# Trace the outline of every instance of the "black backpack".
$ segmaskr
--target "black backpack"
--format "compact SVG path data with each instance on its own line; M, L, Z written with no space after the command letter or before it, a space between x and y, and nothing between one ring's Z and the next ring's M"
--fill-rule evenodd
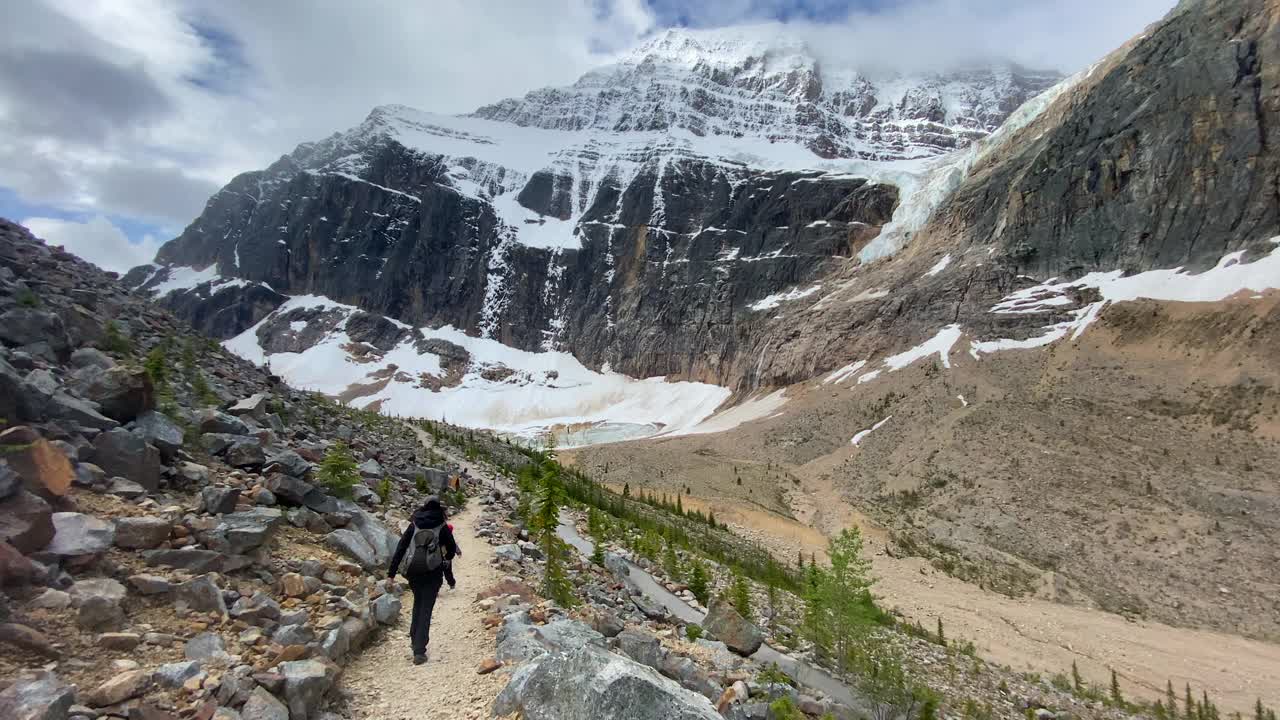
M404 573L421 574L436 570L441 567L444 561L443 552L440 541L441 534L445 526L442 524L434 528L420 528L414 525L414 534L411 540Z

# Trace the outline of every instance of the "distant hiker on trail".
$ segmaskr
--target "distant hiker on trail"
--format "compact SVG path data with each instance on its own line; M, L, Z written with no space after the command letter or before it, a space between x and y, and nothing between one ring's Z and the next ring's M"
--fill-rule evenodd
M414 665L427 662L427 647L429 643L432 612L446 572L452 575L448 567L458 550L451 528L447 523L444 509L439 499L432 495L414 514L398 545L389 569L388 578L393 580L404 559L403 573L413 593L414 599L410 632L410 639Z

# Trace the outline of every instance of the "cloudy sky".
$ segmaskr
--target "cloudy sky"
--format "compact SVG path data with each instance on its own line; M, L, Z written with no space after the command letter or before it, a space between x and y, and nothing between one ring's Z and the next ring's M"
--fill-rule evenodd
M812 36L835 61L938 65L984 56L1002 56L1031 66L1075 70L1098 58L1167 12L1174 0L698 0L133 0L8 0L0 35L0 215L27 223L36 233L112 270L149 261L155 250L198 214L208 196L237 173L262 167L297 144L355 125L377 104L401 103L437 112L461 112L538 87L571 83L582 72L667 26L711 27L778 20Z

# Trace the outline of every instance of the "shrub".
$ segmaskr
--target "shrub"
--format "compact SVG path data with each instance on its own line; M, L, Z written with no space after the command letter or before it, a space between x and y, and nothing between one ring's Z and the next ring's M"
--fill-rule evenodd
M689 641L693 642L699 640L703 635L703 630L702 626L695 624L686 625L686 636Z
M326 453L320 465L317 477L320 483L331 494L337 497L347 498L351 496L353 488L360 480L356 462L347 445L339 440Z
M390 502L391 488L392 490L390 478L384 477L380 483L379 482L378 492L381 502L385 507Z
M772 702L769 707L769 717L775 720L804 720L804 715L797 707L788 695L785 695Z
M132 353L132 347L130 342L121 332L118 324L113 320L106 322L103 338L101 342L101 346L103 350L123 355L128 355Z
M40 301L37 295L31 289L23 287L17 292L15 297L18 305L22 307L34 308L40 306Z

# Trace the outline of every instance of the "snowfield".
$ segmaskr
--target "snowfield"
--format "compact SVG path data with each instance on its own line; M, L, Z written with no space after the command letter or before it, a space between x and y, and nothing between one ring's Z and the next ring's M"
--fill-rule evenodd
M570 354L559 352L531 352L512 348L490 339L472 337L452 327L422 330L424 337L443 339L467 349L472 359L459 385L434 392L418 383L421 373L442 377L441 358L432 353L419 353L410 337L379 357L376 352L357 359L346 349L353 343L341 324L321 341L298 353L265 353L256 332L270 317L223 344L230 351L260 365L266 365L297 387L339 396L361 386L368 386L351 404L362 408L380 402L381 411L393 415L429 418L520 435L535 435L546 427L586 423L647 424L665 432L693 431L731 395L728 389L704 383L667 381L662 378L635 379L610 371L596 372L586 367ZM357 308L314 296L298 296L287 301L273 315L299 308L326 307L353 313ZM480 372L501 365L516 372L503 380L486 380Z

